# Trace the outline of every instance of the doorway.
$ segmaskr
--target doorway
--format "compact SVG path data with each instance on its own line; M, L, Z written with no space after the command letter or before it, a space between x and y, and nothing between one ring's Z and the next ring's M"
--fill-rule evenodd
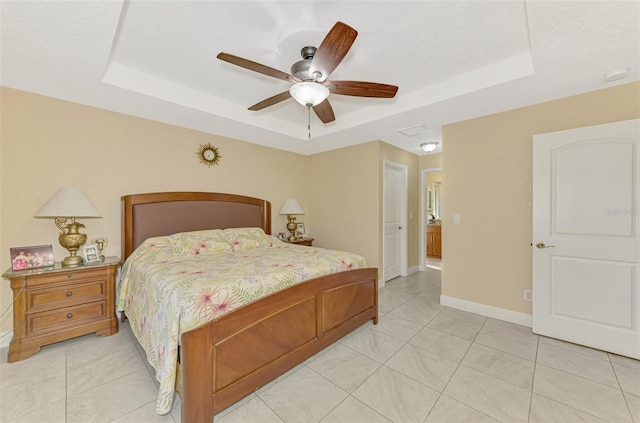
M421 255L420 270L424 271L427 268L432 268L440 271L442 267L442 215L441 211L442 201L442 168L422 169L421 182L421 221L420 225L421 231L420 243Z

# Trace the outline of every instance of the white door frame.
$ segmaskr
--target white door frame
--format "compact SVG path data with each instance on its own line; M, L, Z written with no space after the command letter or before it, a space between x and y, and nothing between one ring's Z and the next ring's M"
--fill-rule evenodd
M400 226L403 228L400 231L400 276L408 276L407 259L407 233L408 185L408 166L385 159L383 159L383 182L382 191L383 195L382 202L382 220L381 224L382 230L382 251L383 255L382 264L382 282L378 287L384 287L386 278L384 272L386 262L384 257L385 247L385 211L385 200L386 185L385 178L387 168L393 168L400 171L401 175L401 215Z
M427 173L442 172L442 167L435 168L423 169L421 173L420 207L420 255L421 257L419 267L420 272L426 270L426 221L426 201L427 177Z

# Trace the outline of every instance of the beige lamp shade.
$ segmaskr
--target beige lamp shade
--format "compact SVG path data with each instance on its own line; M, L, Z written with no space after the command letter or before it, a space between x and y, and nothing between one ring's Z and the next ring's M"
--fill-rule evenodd
M102 217L100 213L82 190L75 188L63 187L58 190L42 207L34 216L38 218L55 218L55 224L61 232L58 237L60 244L69 251L70 255L62 260L62 267L74 267L81 266L83 262L83 258L77 255L77 250L86 242L86 234L79 233L79 228L85 226L75 220L79 217L87 218ZM66 222L70 219L70 223Z
M300 206L295 198L291 198L287 199L284 205L279 214L282 215L297 215L304 214L304 212Z
M86 218L93 217L103 217L91 201L81 189L68 187L63 187L58 190L40 209L33 217L49 218L64 217L70 218L74 217L78 218L82 217Z

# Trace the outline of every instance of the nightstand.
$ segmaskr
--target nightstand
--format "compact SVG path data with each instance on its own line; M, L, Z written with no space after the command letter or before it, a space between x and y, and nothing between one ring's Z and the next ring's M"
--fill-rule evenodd
M118 332L118 324L115 312L115 276L121 260L117 257L106 257L103 263L89 264L72 268L62 268L58 262L55 267L16 271L10 269L1 276L10 280L14 298L13 309L13 336L9 346L8 362L16 362L27 358L36 353L45 345L92 333L103 336L111 335Z
M312 242L314 241L314 238L300 238L302 239L298 239L291 241L288 240L286 239L282 241L293 244L308 246L312 246Z

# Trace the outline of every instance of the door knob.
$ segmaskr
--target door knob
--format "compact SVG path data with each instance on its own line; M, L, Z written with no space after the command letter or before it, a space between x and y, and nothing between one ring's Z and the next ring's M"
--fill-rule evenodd
M399 228L399 230L402 230L403 229L400 225Z
M550 245L548 246L543 243L544 242L540 242L536 244L536 247L540 249L548 248L552 248L556 246Z

